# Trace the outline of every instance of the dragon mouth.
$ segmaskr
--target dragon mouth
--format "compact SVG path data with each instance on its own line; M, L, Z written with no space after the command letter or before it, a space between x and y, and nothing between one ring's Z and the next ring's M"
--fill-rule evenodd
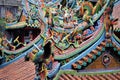
M120 32L116 31L114 31L114 33L120 40ZM119 30L120 30L120 29L119 28Z
M113 7L113 11L112 16L117 19L118 17L118 21L116 26L115 24L113 27L114 34L120 39L120 18L119 20L120 16L119 14L120 12L120 7L119 9L120 5L117 5L117 4Z
M120 39L120 25L116 25L113 30L114 30L114 34Z
M117 25L114 25L113 28L114 32L120 32L120 20L118 20Z

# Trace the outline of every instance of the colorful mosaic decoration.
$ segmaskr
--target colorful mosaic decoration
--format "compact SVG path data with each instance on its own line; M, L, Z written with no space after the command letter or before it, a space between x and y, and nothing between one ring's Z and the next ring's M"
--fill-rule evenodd
M5 17L0 17L0 74L0 80L58 80L110 80L108 79L119 80L120 78L120 21L120 0L19 0L22 4L17 8L18 12L15 14L10 8L6 9ZM3 7L8 5L6 0L3 1L4 4L0 3L0 13L2 13ZM20 71L27 74L18 74L17 76L9 77L10 74L15 74ZM14 70L14 66L16 71L11 72L7 69ZM7 74L3 73L8 70ZM25 77L18 77L22 75Z

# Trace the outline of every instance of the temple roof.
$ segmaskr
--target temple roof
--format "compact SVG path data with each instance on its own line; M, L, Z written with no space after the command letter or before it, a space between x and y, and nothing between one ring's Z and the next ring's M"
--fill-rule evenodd
M7 0L0 0L0 5L5 5L16 6L20 6L21 4L21 0L13 0L15 1Z
M102 72L97 72L97 71L85 73L86 72L79 72L67 70L68 71L60 71L59 73L54 80L119 80L120 78L120 71L118 70L112 71L108 71L110 70L106 71L104 69L104 72L100 71Z
M90 72L83 70L85 71L79 71L83 68L81 67L87 67L87 63L88 64L93 64L91 63L95 61L91 61L96 59L96 55L97 57L101 56L101 53L106 51L104 50L106 49L108 51L107 49L110 47L120 55L120 47L116 45L118 44L113 43L114 41L110 39L106 39L106 43L105 41L101 42L101 44L96 47L93 45L95 47L95 51L94 48L90 48L93 50L91 52L84 55L84 57L82 54L80 59L79 57L76 59L77 58L73 59L77 61L73 62L70 62L68 63L72 64L71 63L75 64L75 66L78 66L74 68L74 66L73 67L74 71L72 70L64 70L63 72L62 68L59 69L61 69L58 73L54 80L119 80L120 78L120 69L106 70L107 71L103 70L99 70ZM35 76L35 66L31 61L27 62L25 62L24 58L19 59L18 61L14 62L11 64L1 69L0 70L0 80L14 80L12 79L17 80L33 80ZM11 29L22 28L26 26L27 26L26 22L18 22L20 23L8 24L6 27L6 29ZM116 18L120 17L119 10L117 10L120 6L120 5L116 5L113 13L113 16ZM118 25L114 27L117 28L119 28L120 30L120 23L118 23ZM109 36L110 35L106 36L108 38ZM78 72L76 71L74 70L78 70ZM93 44L97 45L96 43ZM86 50L88 49L83 49ZM91 40L93 40L92 38ZM100 38L99 40L101 40ZM86 64L84 64L85 62ZM101 61L102 63L102 60Z
M119 69L116 69L112 70L101 70L93 71L95 70L91 71L87 71L87 74L86 71L82 70L84 71L77 72L72 70L60 70L55 79L53 80L108 80L112 79L115 80L119 80L120 78L120 71ZM34 70L35 68L33 63L31 62L25 62L23 57L22 59L21 57L21 59L1 69L0 70L0 79L3 80L14 80L12 79L17 80L33 80L35 75L35 70Z
M35 75L35 70L33 69L35 69L34 65L31 61L27 62L24 61L24 58L21 58L21 59L5 67L1 69L0 70L0 80L14 80L12 79L17 80L33 80Z
M8 25L4 27L7 29L16 29L23 28L28 24L25 22L21 22L17 23L11 23L7 24Z

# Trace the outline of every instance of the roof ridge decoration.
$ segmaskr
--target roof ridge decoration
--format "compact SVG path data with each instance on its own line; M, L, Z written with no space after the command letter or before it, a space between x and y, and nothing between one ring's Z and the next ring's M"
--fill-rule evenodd
M18 49L10 49L16 47L11 43L16 42L21 43L19 40L19 34L18 37L17 37L13 35L8 36L7 32L3 39L1 42L3 46L1 51L3 52L2 55L2 60L0 61L8 61L8 62L3 62L0 66L4 67L5 66L9 64L9 61L12 61L21 55L25 56L25 60L29 60L30 59L35 65L35 79L39 79L44 80L48 78L53 79L54 77L58 72L59 71L69 69L79 70L84 69L87 65L91 64L93 60L94 60L102 54L107 48L112 47L114 51L118 53L119 56L120 52L119 45L120 47L119 39L115 36L114 35L114 26L112 26L117 24L118 19L115 19L111 18L112 9L114 4L112 2L117 1L115 0L99 0L95 3L93 3L89 1L84 1L72 0L67 2L67 0L58 0L52 1L48 3L46 1L42 0L22 0L23 9L21 12L20 18L21 19L16 22L9 24L7 24L6 28L6 32L10 30L10 31L19 30L19 31L24 29L29 31L33 30L32 34L37 37L23 47L21 47ZM83 76L81 75L74 78L92 78L96 79L96 76L90 75L90 77L87 75ZM68 79L74 77L72 76L67 74L63 74L62 77ZM14 38L13 39L9 44L9 37L10 37ZM105 55L105 60L110 57ZM37 29L39 32L39 34L37 34ZM28 32L27 35L31 36ZM108 79L108 76L104 78ZM119 71L117 74L119 75ZM101 76L105 76L104 74ZM77 72L74 73L78 74ZM102 80L102 77L98 77L101 78Z

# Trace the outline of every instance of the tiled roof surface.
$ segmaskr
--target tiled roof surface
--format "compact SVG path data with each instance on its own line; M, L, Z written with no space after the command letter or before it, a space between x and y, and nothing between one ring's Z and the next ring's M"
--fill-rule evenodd
M1 69L0 70L0 80L33 80L35 75L35 71L34 68L35 70L34 64L30 61L26 62L25 63L24 58L23 58L19 60Z
M1 69L0 70L0 80L33 80L35 75L35 67L33 63L29 61L30 62L26 62L25 63L24 58L21 59ZM91 74L87 75L88 74L83 75L79 75L65 74L66 73L61 74L58 78L60 78L57 80L120 80L120 72L117 72L113 73L108 73L104 74L104 73L100 74L96 74L92 75L94 74L89 75ZM113 12L113 16L116 18L120 17L120 5L116 5L118 6L115 6ZM97 52L95 51L92 52L94 53L87 55L88 56L83 58L84 61L88 61L89 58L94 58L94 54L92 54ZM120 18L117 26L114 27L119 27L120 29ZM77 61L82 64L83 61ZM97 49L101 50L100 46L99 48L98 46ZM105 45L104 43L103 46Z
M66 72L68 71L64 72L66 71L62 72L59 76L56 76L58 77L53 80L120 80L120 72L119 71L117 72L111 72L105 73L107 72L103 73L97 73L99 74L90 73L84 74L86 73L81 74L81 72L76 74L76 72L72 71L74 72L71 71L70 73L69 70L67 74Z

